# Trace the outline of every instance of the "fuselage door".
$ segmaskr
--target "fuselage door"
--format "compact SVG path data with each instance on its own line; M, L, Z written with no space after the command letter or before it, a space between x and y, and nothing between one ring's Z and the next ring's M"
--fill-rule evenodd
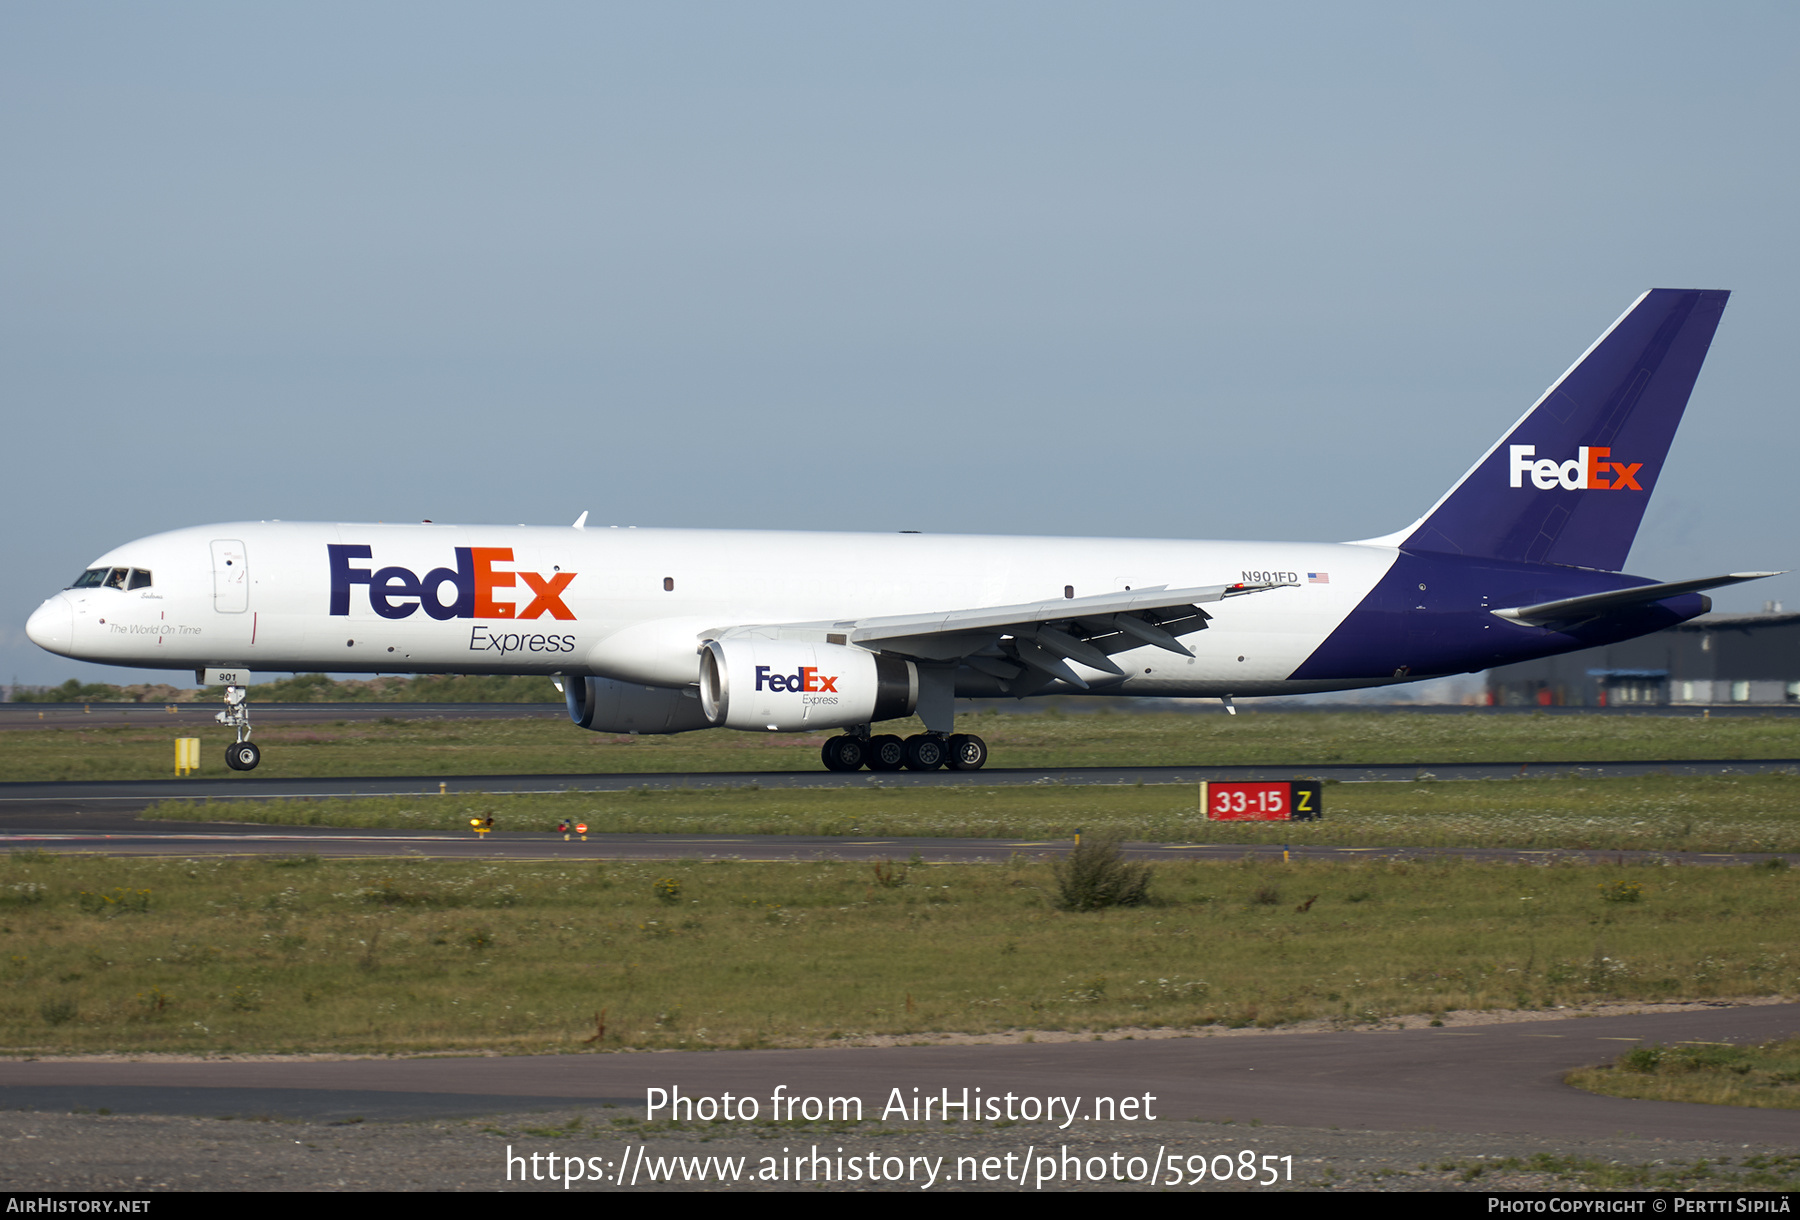
M249 584L246 551L244 542L233 540L216 540L211 543L213 566L215 611L227 613L241 613L247 610Z

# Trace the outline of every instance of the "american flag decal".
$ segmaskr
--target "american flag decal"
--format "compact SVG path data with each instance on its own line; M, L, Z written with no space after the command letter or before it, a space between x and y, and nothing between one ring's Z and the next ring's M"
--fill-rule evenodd
M1329 573L1324 572L1308 572L1307 577L1308 583L1326 584L1330 583Z

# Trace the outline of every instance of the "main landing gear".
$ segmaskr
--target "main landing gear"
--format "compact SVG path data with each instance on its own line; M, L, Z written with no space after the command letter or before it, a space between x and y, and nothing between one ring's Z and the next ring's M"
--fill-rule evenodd
M828 739L822 750L823 763L831 771L850 772L866 767L874 772L901 770L929 771L947 767L958 770L977 770L985 766L989 749L980 737L970 734L950 734L924 733L903 739L893 735L862 737L849 734Z
M247 703L247 690L241 686L231 685L226 688L225 701L226 709L216 714L215 721L235 728L237 740L226 747L225 758L227 766L233 770L246 771L254 769L260 761L260 749L249 740L252 732Z

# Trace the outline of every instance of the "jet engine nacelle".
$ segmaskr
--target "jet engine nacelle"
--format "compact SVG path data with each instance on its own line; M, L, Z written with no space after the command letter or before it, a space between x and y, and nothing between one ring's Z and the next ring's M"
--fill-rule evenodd
M569 715L577 726L597 732L652 734L670 734L709 727L709 722L692 687L681 689L652 687L595 677L565 677L563 681Z
M708 641L701 655L700 705L711 725L751 731L801 731L846 728L909 715L918 701L918 676L915 664L848 645L743 637Z

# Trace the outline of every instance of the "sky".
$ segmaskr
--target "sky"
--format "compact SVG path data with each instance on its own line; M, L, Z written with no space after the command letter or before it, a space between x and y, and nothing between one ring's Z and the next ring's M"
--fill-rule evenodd
M1658 580L1800 566L1791 460L1799 434L1785 361L1796 332L1800 7L1778 4L1010 4L96 4L21 0L0 7L0 392L7 439L0 557L0 682L130 681L148 676L43 654L23 636L28 613L111 546L168 528L248 518L594 524L1339 541L1381 535L1410 523L1647 287L1735 291L1627 568ZM1718 609L1800 608L1800 575L1715 592Z

